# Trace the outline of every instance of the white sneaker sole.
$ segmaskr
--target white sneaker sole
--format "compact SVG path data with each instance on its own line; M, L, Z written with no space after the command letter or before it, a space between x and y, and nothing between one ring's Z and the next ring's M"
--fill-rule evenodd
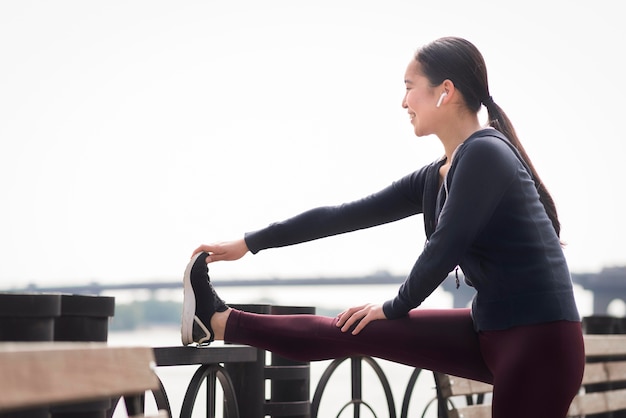
M181 340L183 345L186 346L194 343L193 338L193 325L195 318L195 303L196 305L195 295L192 287L190 274L193 266L197 259L202 253L202 251L193 257L189 262L185 270L183 278L183 288L184 296L181 326Z

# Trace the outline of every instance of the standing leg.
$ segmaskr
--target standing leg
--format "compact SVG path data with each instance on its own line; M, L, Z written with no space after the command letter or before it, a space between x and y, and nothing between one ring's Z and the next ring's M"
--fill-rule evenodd
M549 323L518 327L501 331L488 331L480 332L480 339L484 357L494 376L493 418L564 418L573 399L580 387L585 362L584 345L580 322L558 321Z

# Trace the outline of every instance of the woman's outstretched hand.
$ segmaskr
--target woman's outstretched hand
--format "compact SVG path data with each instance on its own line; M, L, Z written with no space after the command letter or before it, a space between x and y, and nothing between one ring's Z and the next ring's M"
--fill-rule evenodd
M387 319L382 309L382 305L372 304L366 304L359 306L350 308L342 312L338 316L338 320L336 326L341 328L341 332L348 332L356 323L356 327L352 331L352 335L356 335L368 324L373 321L383 319Z
M244 239L238 239L240 240L203 245L194 250L192 256L200 252L205 252L209 254L205 261L208 263L219 261L231 261L241 259L249 250Z

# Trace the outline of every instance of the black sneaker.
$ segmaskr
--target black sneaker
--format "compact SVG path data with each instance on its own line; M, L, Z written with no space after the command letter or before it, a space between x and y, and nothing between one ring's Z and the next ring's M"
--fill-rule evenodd
M214 340L214 333L210 325L210 320L215 312L222 312L228 309L228 307L223 300L218 297L214 290L209 278L207 265L205 259L209 254L202 252L197 254L191 259L186 268L183 279L184 297L181 330L181 336L182 344L186 346L192 344L207 345Z

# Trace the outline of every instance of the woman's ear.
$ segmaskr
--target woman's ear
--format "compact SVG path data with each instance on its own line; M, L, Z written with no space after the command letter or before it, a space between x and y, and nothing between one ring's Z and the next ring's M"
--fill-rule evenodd
M443 104L447 103L450 99L450 98L454 96L456 90L454 84L451 80L447 79L442 82L440 86L443 90L439 98L437 103L437 107L439 107Z
M444 91L449 95L452 95L455 90L456 90L455 87L454 83L451 80L447 79L443 81L441 85L442 86Z

